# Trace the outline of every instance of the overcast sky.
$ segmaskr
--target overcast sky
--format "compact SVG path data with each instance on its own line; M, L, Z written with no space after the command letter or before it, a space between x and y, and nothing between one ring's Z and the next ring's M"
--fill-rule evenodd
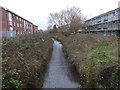
M82 12L86 17L87 15L87 19L91 18L102 13L104 13L111 10L116 9L118 7L118 3L120 0L0 0L0 6L6 7L7 8L17 14L30 21L39 26L39 29L46 29L48 20L49 13L59 12L61 10L67 7L76 6L80 8L81 8Z

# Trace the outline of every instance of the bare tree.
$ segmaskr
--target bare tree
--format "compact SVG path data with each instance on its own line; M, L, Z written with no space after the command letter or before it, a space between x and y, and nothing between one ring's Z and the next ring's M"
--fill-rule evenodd
M57 25L55 26L60 27L66 26L65 27L69 28L69 30L75 29L79 29L83 23L82 23L84 19L83 14L82 16L80 8L73 6L74 7L64 9L62 10L58 13L50 13L49 18L49 26L47 27L51 28L49 27L53 27L53 25Z

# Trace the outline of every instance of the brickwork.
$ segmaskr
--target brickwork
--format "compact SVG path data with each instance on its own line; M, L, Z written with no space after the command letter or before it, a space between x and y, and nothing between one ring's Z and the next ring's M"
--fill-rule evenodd
M32 33L37 31L38 30L38 26L35 25L31 22L27 20L16 14L9 10L2 7L0 7L0 17L3 17L1 18L0 18L0 22L1 24L0 29L3 31L11 31L16 32L16 35L23 34L32 34Z

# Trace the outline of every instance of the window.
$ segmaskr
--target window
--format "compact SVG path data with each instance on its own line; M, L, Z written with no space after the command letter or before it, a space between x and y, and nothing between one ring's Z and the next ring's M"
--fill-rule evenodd
M12 26L12 21L9 21L9 26L13 27Z
M18 34L20 34L20 31L18 29Z
M14 21L14 26L16 26L16 23Z
M97 28L97 30L100 30L102 28Z
M112 22L115 23L115 21Z
M18 20L18 16L16 16L17 21Z
M26 25L24 20L24 28L26 28Z
M120 23L120 20L118 20L118 23Z
M12 15L9 11L8 16L9 14L9 21L12 21Z
M19 23L17 23L17 27L19 27Z
M101 23L100 19L97 23Z
M102 28L105 29L109 29L106 27Z
M10 27L10 31L13 31L13 29L14 28Z
M115 10L113 13L113 16L115 16Z
M104 19L104 22L108 21L108 19Z
M20 27L22 27L22 24L20 24Z
M28 22L26 22L27 30L28 28Z
M21 18L18 19L21 21Z
M25 32L27 32L27 29L24 29Z
M27 30L28 28L28 23L27 25Z

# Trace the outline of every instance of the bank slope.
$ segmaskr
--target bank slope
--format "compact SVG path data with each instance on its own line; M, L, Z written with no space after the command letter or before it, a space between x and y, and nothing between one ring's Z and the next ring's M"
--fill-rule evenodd
M71 65L75 66L79 74L79 81L82 86L82 87L87 88L118 88L120 87L119 83L120 77L120 66L118 62L118 38L115 36L108 36L104 37L103 35L95 34L73 34L61 40L64 46L64 51L68 60L69 61Z
M52 43L51 37L49 34L45 33L35 33L37 34L27 35L20 36L13 38L3 38L2 51L2 87L5 88L17 88L18 90L22 88L38 88L42 87L42 85L44 77L45 70L48 63L49 62L52 51Z

